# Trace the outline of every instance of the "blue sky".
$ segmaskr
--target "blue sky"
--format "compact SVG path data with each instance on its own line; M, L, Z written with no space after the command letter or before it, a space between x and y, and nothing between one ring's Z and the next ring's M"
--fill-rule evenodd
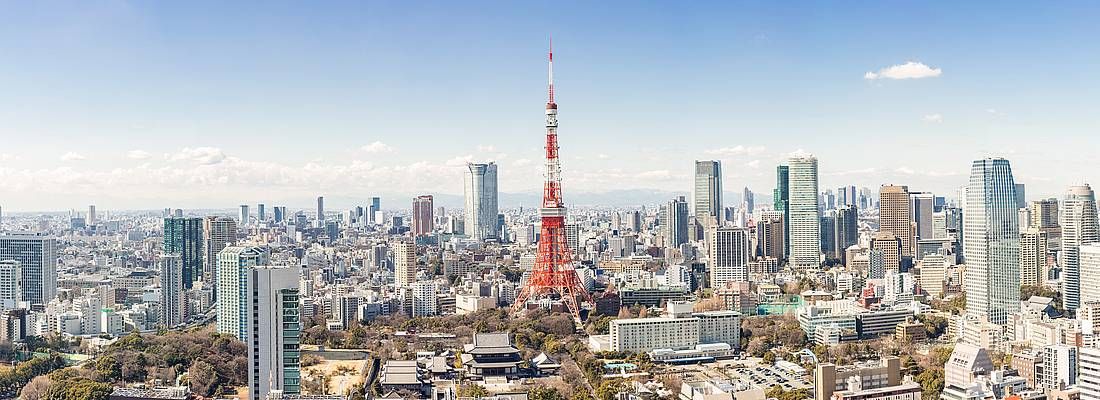
M688 190L692 159L723 159L727 190L747 186L764 193L772 189L774 166L792 152L805 151L820 157L822 186L900 184L951 195L964 182L972 159L993 155L1010 158L1018 181L1029 184L1029 197L1060 194L1066 186L1096 177L1100 51L1100 5L1088 2L1040 3L1006 2L842 2L827 3L721 2L136 2L113 1L0 2L0 194L5 210L80 208L91 202L103 208L227 207L243 202L302 203L319 194L352 200L373 195L404 197L420 193L459 194L462 162L496 160L501 166L501 191L526 192L539 188L547 36L553 33L566 194L615 189ZM940 72L918 79L867 79L865 75L912 62Z

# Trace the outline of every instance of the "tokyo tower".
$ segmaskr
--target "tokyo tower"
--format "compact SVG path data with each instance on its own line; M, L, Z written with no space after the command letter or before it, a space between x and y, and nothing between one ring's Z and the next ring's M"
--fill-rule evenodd
M575 319L580 322L582 302L592 303L591 297L580 280L572 264L572 255L566 239L565 226L566 209L563 204L561 189L561 170L558 153L557 128L557 106L554 99L552 42L549 54L548 93L548 101L545 108L546 122L546 177L543 193L543 203L540 209L541 221L541 233L539 238L536 262L526 283L516 299L515 306L516 310L526 309L528 303L548 298L553 301L557 296Z

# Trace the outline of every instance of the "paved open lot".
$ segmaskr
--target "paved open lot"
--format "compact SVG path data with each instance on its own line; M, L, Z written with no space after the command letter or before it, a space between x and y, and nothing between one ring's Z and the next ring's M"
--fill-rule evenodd
M730 378L765 390L776 385L780 386L787 390L806 388L812 387L805 377L797 377L777 367L770 365L759 364L753 367L729 368L724 371Z

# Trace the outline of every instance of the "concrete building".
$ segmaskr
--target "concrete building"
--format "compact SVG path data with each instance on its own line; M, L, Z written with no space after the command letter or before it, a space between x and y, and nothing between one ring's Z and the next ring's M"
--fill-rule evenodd
M416 246L414 243L405 241L398 241L393 244L394 262L394 283L395 287L400 288L410 287L416 280L417 266Z
M160 325L166 328L172 328L185 322L188 315L188 310L185 290L183 284L183 269L181 256L177 254L166 254L159 257L160 271L159 275L161 299L160 310Z
M1088 184L1077 186L1071 186L1064 197L1059 215L1061 231L1061 251L1063 279L1063 288L1065 308L1070 311L1077 309L1081 303L1081 273L1079 249L1083 245L1100 241L1100 226L1098 220L1095 194Z
M648 352L658 349L680 350L693 349L700 344L726 343L735 349L740 345L740 313L732 311L721 311L697 313L692 313L692 304L685 302L668 302L666 314L660 317L619 319L610 321L610 349L614 351L637 352Z
M879 361L871 362L862 362L839 366L831 363L819 363L814 370L814 383L815 399L832 399L835 392L847 390L850 380L855 379L859 382L862 389L875 389L901 385L900 359L896 357L885 357Z
M0 236L0 260L14 260L19 262L21 277L20 288L21 292L20 299L34 305L44 305L54 298L57 292L57 266L58 252L56 239L45 234L35 233L13 233Z
M912 211L910 203L911 199L907 186L891 185L884 185L880 188L879 197L879 232L888 232L901 240L901 257L912 257L914 253L913 222Z
M1047 276L1047 255L1048 251L1047 240L1047 233L1035 227L1032 227L1021 233L1020 248L1020 285L1041 285L1045 284Z
M202 250L203 246L203 219L197 218L172 217L164 219L163 232L163 253L168 254L180 254L183 268L183 284L186 289L192 289L194 282L201 280L203 270L204 254Z
M246 284L248 268L270 264L270 252L266 248L250 246L229 246L218 253L217 300L217 328L218 332L232 335L244 341L249 337L246 322L251 310Z
M752 256L749 230L745 228L728 228L724 227L713 230L710 236L709 254L707 264L710 275L710 286L716 288L724 287L727 282L745 282L749 281L748 264Z
M217 254L226 247L232 245L236 245L237 224L236 220L227 217L209 216L203 219L203 227L202 231L203 239L204 265L202 278L205 285L216 288L217 274L216 270L217 266Z
M249 399L259 400L276 391L286 394L301 394L300 352L299 345L300 331L299 278L298 269L291 267L257 266L245 268L245 302L251 312L246 312L244 318L247 335L244 340L248 348L248 357L251 367L249 371Z
M435 227L433 214L434 210L434 200L432 195L422 195L413 199L412 214L412 233L414 237L423 236L427 235L434 231Z

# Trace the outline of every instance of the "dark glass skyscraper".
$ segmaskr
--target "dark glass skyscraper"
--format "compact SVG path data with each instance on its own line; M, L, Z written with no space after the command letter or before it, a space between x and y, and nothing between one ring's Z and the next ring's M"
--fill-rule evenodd
M773 196L774 202L774 210L783 212L784 228L784 257L789 257L790 251L790 246L789 227L790 221L789 206L789 166L780 164L777 168L777 181Z
M165 254L179 254L181 259L183 275L183 286L189 289L193 287L193 283L202 277L203 255L202 247L203 239L203 222L202 218L173 217L164 219L164 234L163 249Z

